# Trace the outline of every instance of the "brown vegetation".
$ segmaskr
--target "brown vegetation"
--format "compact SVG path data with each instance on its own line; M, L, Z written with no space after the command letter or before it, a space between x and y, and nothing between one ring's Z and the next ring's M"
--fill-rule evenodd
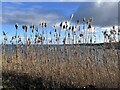
M49 32L50 36L51 37L49 43L51 44L48 44L48 39L46 39L44 32L47 26L48 25L44 22L40 23L40 27L42 28L42 34L32 23L31 27L30 25L31 33L32 38L28 37L27 30L28 32L28 26L24 25L22 27L24 31L25 36L24 39L24 44L22 41L20 35L19 35L16 30L16 36L13 36L10 42L12 43L11 47L13 47L13 40L16 39L16 52L14 51L9 55L7 55L5 50L7 38L7 34L3 31L4 41L2 45L2 63L3 83L3 87L6 88L13 88L19 90L27 88L31 89L38 88L81 88L86 86L87 85L92 85L97 87L98 88L115 88L119 87L119 69L118 65L119 55L120 54L119 50L115 49L114 45L111 43L114 41L116 42L115 37L115 27L112 28L114 32L109 35L108 35L106 31L102 34L104 34L104 38L111 37L112 37L113 34L113 41L109 38L110 42L112 46L110 49L106 49L106 44L100 49L101 51L98 50L95 45L92 49L92 39L96 37L92 35L96 33L89 33L84 30L86 21L84 17L83 22L83 30L86 32L82 33L80 31L80 27L79 30L76 25L75 27L70 25L68 28L67 21L64 26L62 22L60 24L60 28L63 29L62 28L66 30L65 36L63 40L63 47L55 46L50 45L53 43L53 38L56 38L56 42L59 46L61 30L59 30L57 31L55 26L54 28L54 32ZM70 44L70 40L71 36L69 30L72 30L72 42L73 43L68 46L66 46L66 38ZM93 22L92 17L87 23L88 27L86 28L90 29L92 28L92 24ZM87 41L87 37L89 41L91 46L86 45ZM77 24L79 27L80 23L79 20L77 20ZM46 46L43 45L45 40L47 41ZM15 25L17 31L18 27L19 28L18 24ZM83 41L85 44L83 45L79 44ZM78 45L73 44L78 41ZM54 37L50 34L55 34ZM78 29L78 31L78 32L74 30ZM79 38L74 38L77 37L78 34ZM70 17L70 21L72 20ZM33 33L37 33L36 35ZM84 50L81 49L84 48Z

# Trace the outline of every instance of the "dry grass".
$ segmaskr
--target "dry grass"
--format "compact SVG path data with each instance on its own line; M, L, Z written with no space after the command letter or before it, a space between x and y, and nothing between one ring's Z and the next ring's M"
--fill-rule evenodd
M84 45L79 45L75 46L74 43L74 34L73 35L73 40L72 44L68 47L67 45L66 47L65 39L67 39L67 36L65 34L63 45L60 49L58 45L56 47L47 44L45 48L43 45L44 41L44 34L43 29L45 29L44 24L46 24L47 23L42 23L42 36L38 35L39 36L34 36L34 29L33 25L31 28L32 32L31 35L33 33L31 41L30 39L27 35L28 27L26 26L23 27L23 31L25 28L25 42L26 46L25 48L19 36L18 41L21 43L17 43L17 38L16 41L17 44L16 51L11 51L13 52L9 55L6 54L5 47L4 49L7 40L5 39L3 45L2 50L2 66L3 80L3 84L4 88L13 88L19 90L26 88L32 89L37 88L81 88L88 85L92 85L97 87L98 88L115 88L119 87L119 69L118 65L120 51L119 53L117 49L115 49L111 42L112 47L109 49L105 48L106 44L100 49L101 51L94 46L94 50L92 47L92 43L90 39L90 46ZM77 33L75 34L80 33L80 38L83 37L83 39L84 43L88 43L86 42L87 34L84 38L83 36L85 36L79 32L81 31L75 32L72 29L72 33L73 33ZM56 42L59 46L59 42L60 36L56 37L53 38L57 38ZM89 25L88 29L92 27L92 21L91 19ZM36 30L36 33L40 34L39 30ZM50 34L51 38L50 43L52 43L51 41L53 37L52 38L51 32ZM4 38L5 38L7 37L4 31ZM55 32L55 34L60 33L59 31ZM84 19L83 26L84 26L85 21ZM66 25L63 27L67 29ZM41 46L38 49L37 46ZM17 26L16 30L17 28L18 30L18 24ZM93 38L91 33L91 38ZM71 37L69 36L68 36L69 39ZM16 31L16 35L18 34ZM106 33L103 35L107 35ZM62 28L61 24L60 27ZM15 39L14 37L12 40ZM85 27L82 28L85 29ZM88 32L83 32L86 33ZM83 48L84 50L81 49Z
M98 88L105 87L109 88L118 87L118 79L119 81L118 73L117 60L118 62L117 53L115 50L113 54L113 52L108 53L102 57L103 61L101 64L99 64L95 63L94 59L95 58L88 54L87 53L87 57L85 59L81 59L81 63L77 60L79 59L74 56L68 63L67 59L66 61L60 61L52 57L49 57L49 60L47 60L43 59L47 57L43 57L41 58L45 61L41 63L37 61L33 60L25 60L19 61L21 60L16 60L16 57L13 57L12 62L3 61L3 73L9 72L7 73L14 72L14 74L24 75L25 74L29 76L31 76L31 78L40 77L44 80L43 84L44 84L46 88L49 87L48 82L50 82L51 80L52 88L60 88L62 84L63 86L65 85L71 87L77 87L79 88L88 85L94 85L98 87ZM86 56L82 55L79 57L83 58ZM52 59L52 62L48 61ZM57 84L57 85L55 84L56 82ZM109 57L106 56L108 55ZM107 58L107 63L106 61Z

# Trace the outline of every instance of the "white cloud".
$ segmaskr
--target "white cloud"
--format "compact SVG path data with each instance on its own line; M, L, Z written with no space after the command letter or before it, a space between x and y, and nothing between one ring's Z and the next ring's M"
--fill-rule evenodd
M7 24L13 24L17 22L22 24L31 24L31 23L34 23L38 25L40 23L40 21L46 21L47 22L47 24L52 24L59 21L62 20L66 17L63 15L63 13L61 13L62 11L61 9L58 9L58 10L56 9L53 10L51 7L49 8L49 7L46 8L46 7L43 6L38 4L31 4L31 6L30 7L26 7L27 6L26 3L21 3L21 2L12 2L12 3L6 3L3 5L3 13L2 14L3 15L3 19L2 21L4 25L4 23L7 23ZM22 6L21 4L23 4L23 7ZM25 8L22 8L25 7ZM6 4L7 4L7 5ZM18 5L17 4L18 4Z
M92 0L98 3L96 4L100 4L99 5L103 2L119 2L119 0Z
M16 22L20 23L24 24L22 23L28 24L32 23L39 24L41 20L42 21L46 21L48 25L49 24L53 23L57 21L58 21L63 18L63 16L57 13L51 12L46 13L44 12L39 12L35 11L35 13L33 8L33 10L29 9L28 11L24 11L23 9L23 11L19 10L15 10L12 12L11 10L11 14L8 10L8 12L6 11L3 12L4 17L3 18L3 23L15 23Z

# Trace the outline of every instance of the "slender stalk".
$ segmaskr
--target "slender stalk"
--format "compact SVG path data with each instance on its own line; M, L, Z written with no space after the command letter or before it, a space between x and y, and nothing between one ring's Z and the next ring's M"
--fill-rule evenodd
M17 35L18 26L17 22L15 26L16 30L16 60L18 60L18 41L17 40L18 36Z

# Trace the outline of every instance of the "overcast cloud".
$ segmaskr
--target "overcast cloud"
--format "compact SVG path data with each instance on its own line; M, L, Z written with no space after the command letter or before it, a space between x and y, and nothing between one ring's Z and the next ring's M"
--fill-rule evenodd
M91 17L93 17L94 23L94 25L105 27L114 25L118 25L118 3L116 2L111 2L113 3L107 2L103 2L105 3L96 3L92 4L94 3L89 4L85 4L87 5L82 7L81 5L77 10L76 9L74 20L78 19L78 18L80 19L84 17L88 18L87 19Z

